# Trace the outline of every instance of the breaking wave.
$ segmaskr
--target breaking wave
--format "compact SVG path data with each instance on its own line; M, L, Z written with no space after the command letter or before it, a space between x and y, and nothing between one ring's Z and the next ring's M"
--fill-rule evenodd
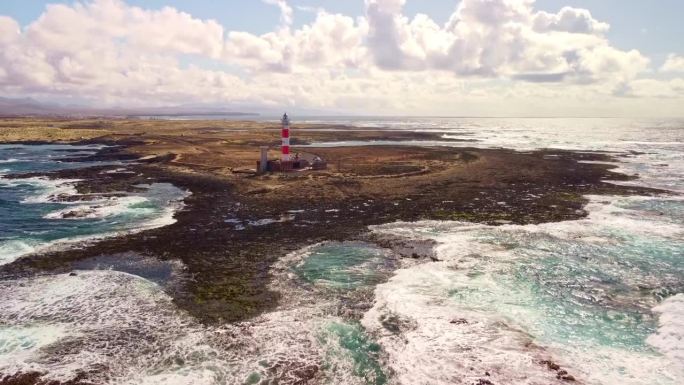
M454 222L397 223L374 227L374 232L411 238L436 240L439 262L409 266L398 271L394 277L377 288L375 306L364 316L363 325L373 334L381 335L379 342L391 357L390 364L400 383L452 383L458 378L468 381L490 380L494 383L562 383L561 369L580 381L597 384L677 384L684 380L681 362L674 362L682 352L673 347L684 328L674 318L681 301L673 297L651 311L661 300L684 290L684 264L680 251L684 250L683 199L592 197L589 218L584 220L525 226L509 225L496 227ZM660 215L643 210L657 204L671 218L670 222L662 220ZM395 318L401 327L391 333L383 324L383 319ZM665 357L652 349L652 345L665 348ZM549 369L549 361L560 366L558 370ZM657 313L661 313L659 330Z
M354 311L343 304L342 300L361 295L354 303L368 301L364 284L373 271L367 271L360 280L353 272L370 263L376 267L386 257L382 250L363 245L325 244L313 246L291 254L272 269L276 278L271 289L280 291L287 298L273 311L234 325L206 326L177 308L161 286L135 275L113 270L78 271L74 273L0 282L0 295L6 305L0 318L0 373L45 373L45 380L67 381L80 375L95 383L140 384L190 384L257 383L276 381L280 384L295 384L309 381L339 384L384 384L388 380L379 363L379 347L354 319L345 313ZM355 285L329 285L330 279L348 283L341 273L320 282L316 274L329 275L331 270L323 267L336 266L357 278ZM338 251L354 257L354 263L334 257Z

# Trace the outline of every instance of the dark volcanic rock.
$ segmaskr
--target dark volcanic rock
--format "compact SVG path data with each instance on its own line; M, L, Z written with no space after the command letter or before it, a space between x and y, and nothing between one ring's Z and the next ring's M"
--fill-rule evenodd
M28 373L17 373L10 375L5 375L0 372L0 385L96 385L93 383L83 379L84 375L78 376L76 378L66 381L58 381L43 379L44 373L30 372Z
M277 305L278 294L268 289L271 264L282 256L305 246L324 241L367 240L392 249L406 258L436 260L434 242L368 234L368 226L398 221L437 220L469 221L496 225L504 223L536 223L581 218L587 214L582 210L587 201L582 194L614 194L655 193L659 191L612 185L602 181L607 177L618 178L622 176L610 172L610 166L581 163L577 160L606 160L605 155L542 151L523 154L505 150L402 148L373 148L372 152L404 153L431 166L430 173L398 178L359 179L352 174L310 173L275 174L270 176L216 175L203 169L178 171L176 157L154 158L155 162L126 166L132 173L105 173L116 167L97 167L56 172L51 177L82 179L76 186L80 194L113 194L140 189L135 185L162 182L171 183L192 193L185 201L185 208L175 215L176 223L165 227L120 237L105 239L81 249L51 252L47 255L32 255L0 267L0 277L25 276L45 271L70 272L72 262L105 255L122 255L128 253L164 260L182 260L191 278L172 294L177 304L204 322L231 322L250 318ZM126 159L130 157L124 146L106 148L92 159ZM402 321L387 319L387 329L397 332L411 326ZM235 223L259 223L264 219L275 219L269 223L237 227ZM342 151L371 151L367 149L343 149ZM289 220L278 220L288 215L294 216Z

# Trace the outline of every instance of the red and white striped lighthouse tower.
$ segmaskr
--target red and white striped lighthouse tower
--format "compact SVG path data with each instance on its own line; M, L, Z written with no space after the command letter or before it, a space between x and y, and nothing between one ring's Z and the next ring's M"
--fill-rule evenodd
M282 141L282 153L281 162L290 162L290 132L289 134L290 125L289 118L285 112L282 119L282 129L281 133Z

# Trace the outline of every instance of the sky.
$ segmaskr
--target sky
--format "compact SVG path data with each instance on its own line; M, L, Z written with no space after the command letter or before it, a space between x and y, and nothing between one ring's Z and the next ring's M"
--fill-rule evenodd
M318 112L323 114L480 116L684 116L684 24L679 20L684 13L684 2L680 0L459 0L191 0L85 0L77 1L3 0L0 4L0 97L31 97L44 101L105 107L135 107L181 105L225 106L228 110L269 108Z

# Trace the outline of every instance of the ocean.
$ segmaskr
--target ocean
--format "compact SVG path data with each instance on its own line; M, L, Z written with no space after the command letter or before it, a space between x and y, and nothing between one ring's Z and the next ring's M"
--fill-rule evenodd
M121 166L120 172L126 172L124 162L77 162L78 158L84 158L94 154L102 147L94 145L83 146L61 145L0 145L0 264L9 263L23 255L37 251L129 231L135 231L162 226L173 223L173 212L185 193L181 190L167 184L154 184L144 187L143 192L122 194L118 196L82 196L76 192L74 185L78 180L60 179L51 179L43 177L16 177L17 174L38 173L95 166L110 165ZM80 197L74 200L64 198Z
M427 145L509 148L524 152L543 148L606 152L619 158L618 171L639 177L625 183L671 191L659 196L590 196L585 219L557 223L493 226L451 221L398 222L371 227L370 232L435 243L436 262L394 259L387 250L362 242L322 243L291 253L273 266L271 288L284 294L278 308L241 324L205 326L177 308L159 283L115 269L79 271L77 276L59 275L0 281L0 372L40 370L56 381L73 378L77 373L106 367L109 375L100 382L134 384L182 384L265 383L277 377L280 383L294 383L292 372L318 371L322 384L537 384L568 383L570 377L581 383L603 385L684 384L684 121L668 119L359 118L315 118L306 122L346 124L360 129L382 127L443 133L444 141L419 143ZM1 263L9 263L25 253L83 237L91 237L167 224L182 192L170 186L148 186L146 192L109 203L80 219L65 219L59 214L72 207L53 198L61 194L72 194L72 181L0 178ZM84 166L59 162L61 146L1 146L0 167L5 175L20 171ZM358 143L340 142L314 145L340 146ZM86 154L95 149L68 147ZM468 142L449 142L450 137Z

